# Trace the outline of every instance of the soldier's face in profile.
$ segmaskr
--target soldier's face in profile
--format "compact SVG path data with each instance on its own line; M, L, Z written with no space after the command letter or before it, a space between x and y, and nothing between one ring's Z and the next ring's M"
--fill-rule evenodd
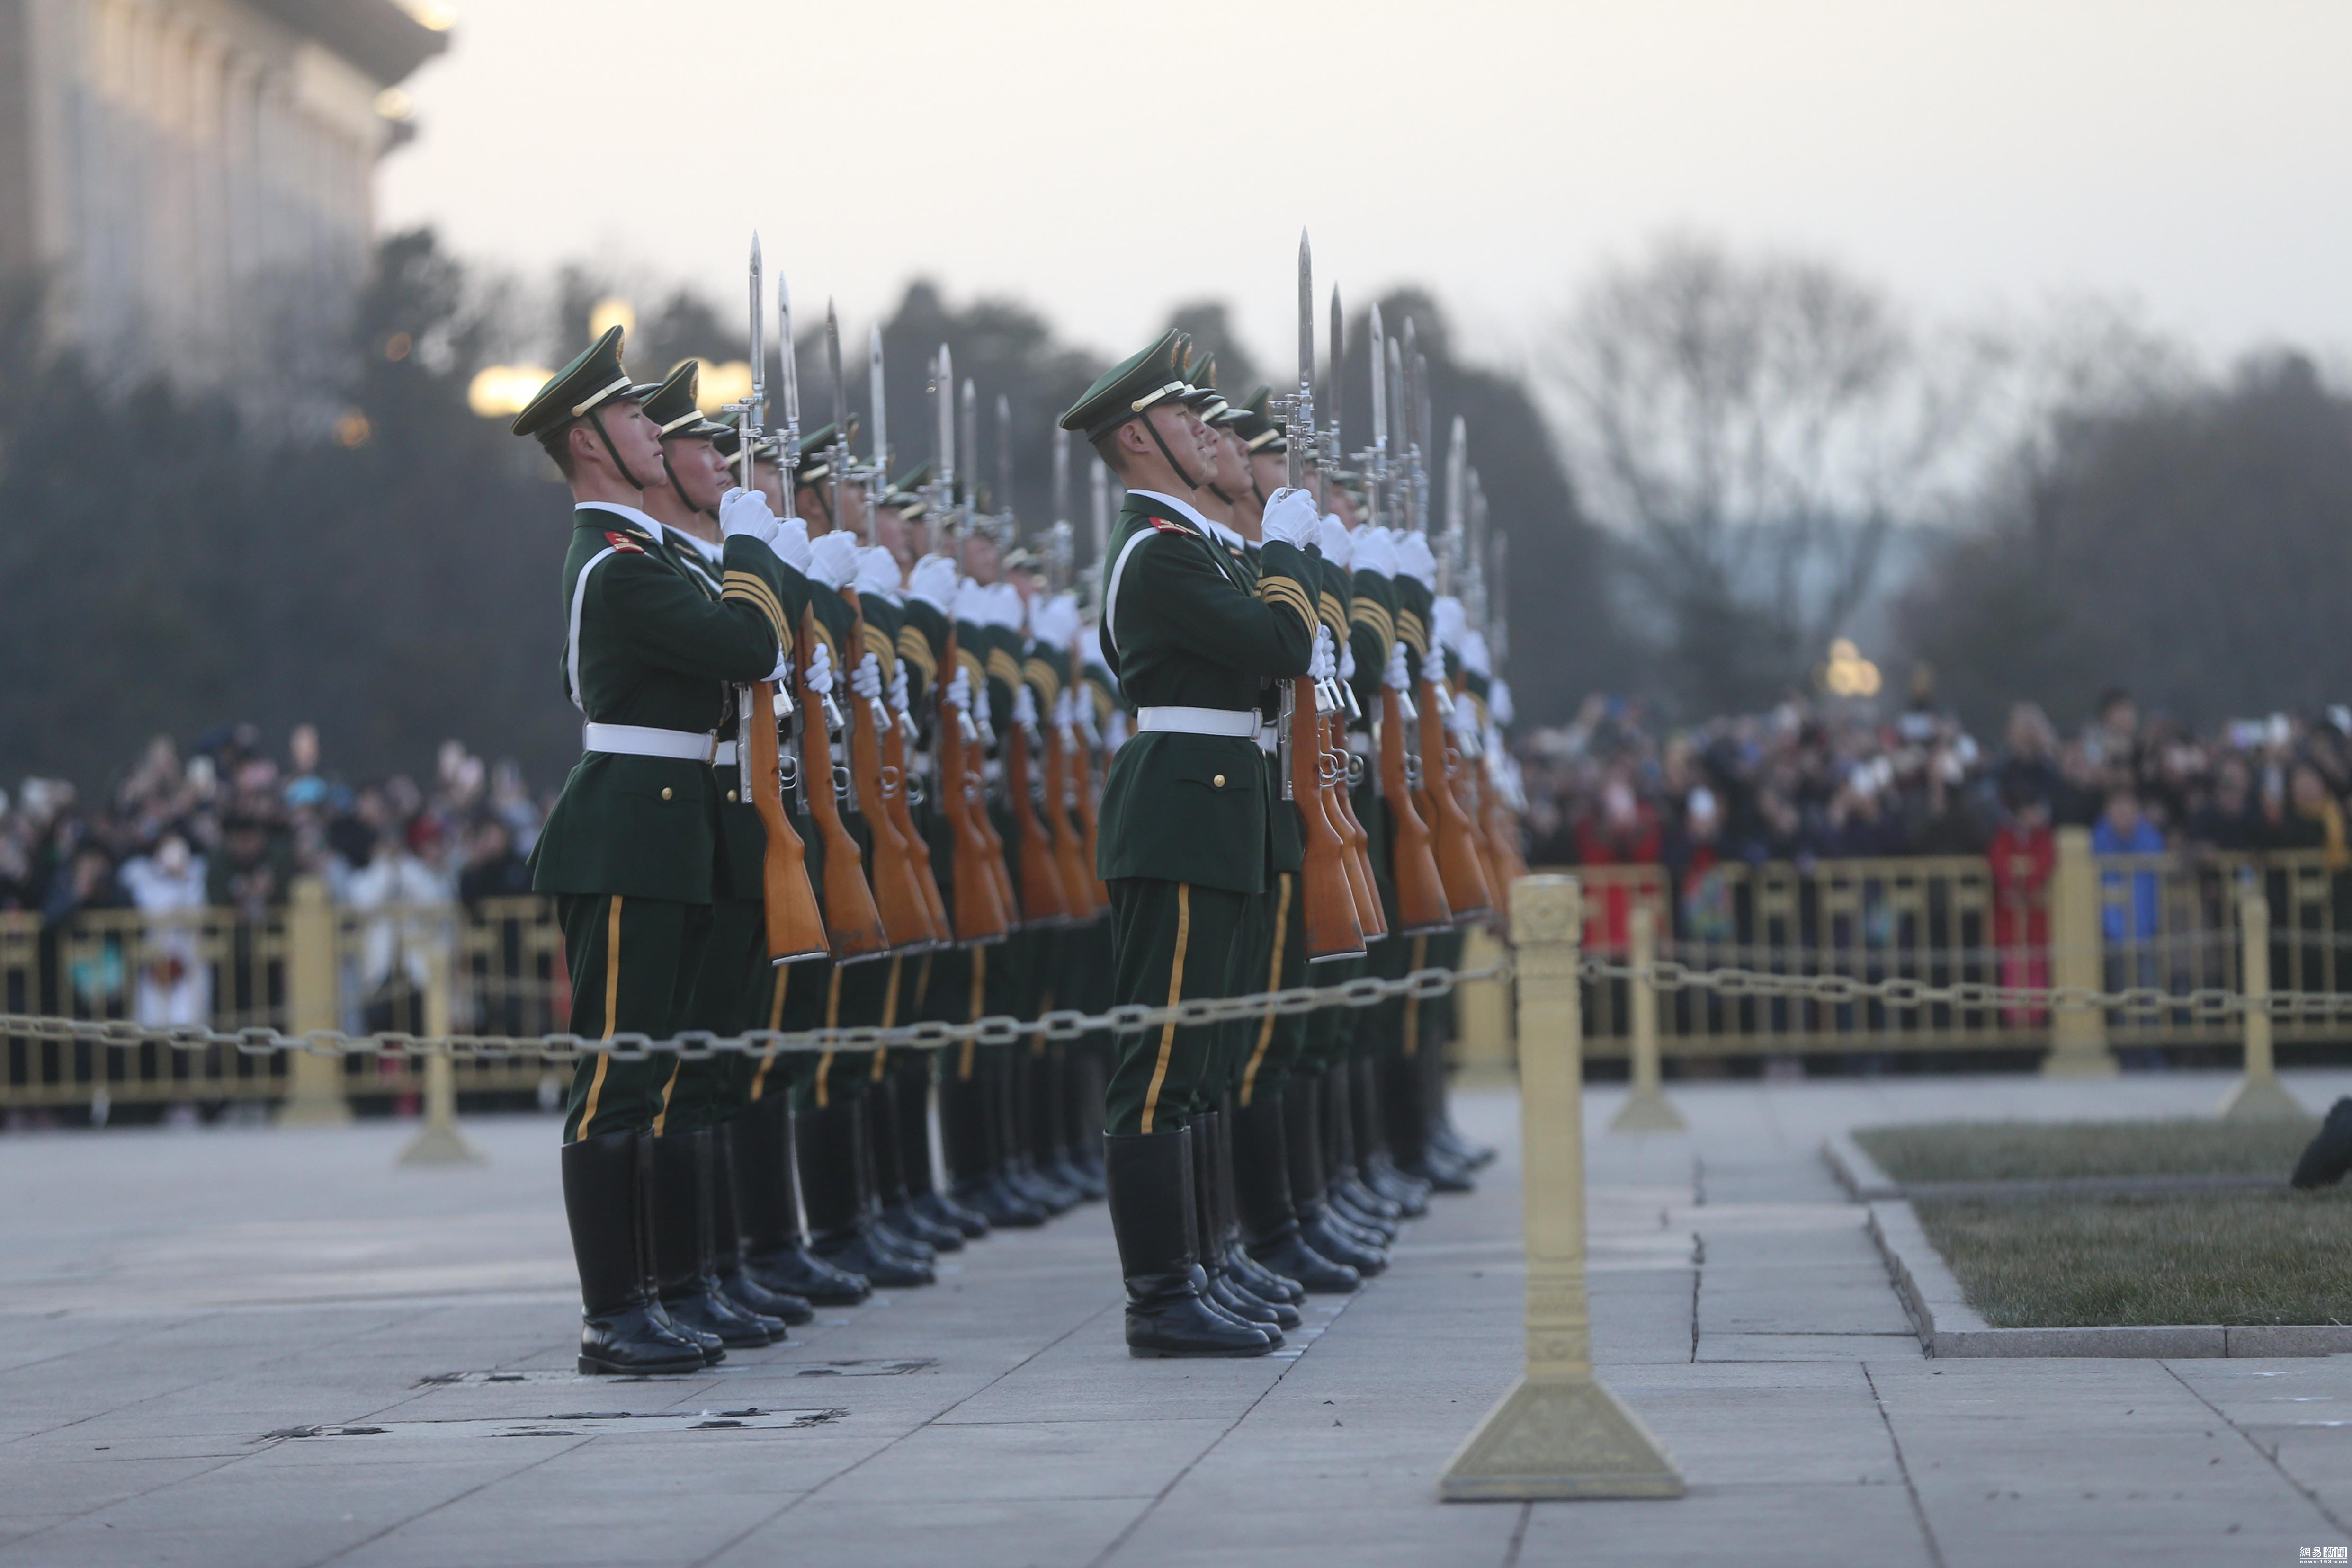
M709 439L698 438L675 439L663 444L684 504L698 511L714 514L729 481L725 463Z
M605 405L601 422L614 452L627 471L639 476L658 478L661 475L661 446L658 427L646 415L640 404L630 400ZM604 456L604 443L595 440L593 429L588 431L590 447L600 456Z
M1287 482L1287 462L1285 455L1264 452L1249 454L1248 462L1251 475L1260 494L1269 497Z
M1229 429L1209 427L1215 460L1214 482L1227 496L1247 499L1250 486L1249 455L1242 443Z
M753 465L753 486L768 502L772 511L781 517L786 511L782 497L781 467L772 459L755 457Z

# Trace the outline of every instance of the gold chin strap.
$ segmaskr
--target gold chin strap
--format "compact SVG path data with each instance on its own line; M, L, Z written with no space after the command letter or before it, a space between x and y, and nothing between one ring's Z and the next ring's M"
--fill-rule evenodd
M630 469L625 460L621 458L602 421L602 408L591 408L585 417L625 480L641 492L649 486ZM664 452L664 463L667 467L667 458Z

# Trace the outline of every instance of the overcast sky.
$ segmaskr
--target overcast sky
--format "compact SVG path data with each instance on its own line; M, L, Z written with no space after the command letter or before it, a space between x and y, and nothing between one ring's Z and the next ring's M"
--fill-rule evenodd
M606 0L462 0L452 52L410 80L422 136L383 165L382 224L435 223L462 253L538 271L565 258L607 256L737 298L748 232L756 224L803 300L835 295L852 321L889 307L909 277L936 277L958 301L976 293L1020 296L1097 350L1128 352L1181 298L1224 297L1267 358L1286 338L1297 232L1312 228L1320 277L1360 298L1402 280L1426 282L1485 356L1513 361L1596 267L1673 229L1834 257L1937 313L2030 308L2059 290L2136 298L2151 319L2217 354L2286 339L2336 352L2352 344L2352 11L2346 0L1301 0L1230 7L1002 0L879 0L821 6L731 0L668 8ZM749 161L742 146L803 150Z

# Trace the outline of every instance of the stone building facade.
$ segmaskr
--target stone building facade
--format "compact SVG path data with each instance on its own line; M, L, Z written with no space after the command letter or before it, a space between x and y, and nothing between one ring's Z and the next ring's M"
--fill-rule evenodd
M407 133L404 100L394 86L446 46L451 9L416 0L0 0L0 284L17 298L37 297L53 343L79 346L109 381L123 385L160 371L184 384L330 376L349 339L343 324L372 243L375 162Z

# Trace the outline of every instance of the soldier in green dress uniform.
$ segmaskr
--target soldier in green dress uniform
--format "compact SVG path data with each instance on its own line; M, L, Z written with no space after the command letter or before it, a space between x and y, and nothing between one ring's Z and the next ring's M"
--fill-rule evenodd
M1116 1001L1161 1005L1232 992L1236 942L1247 900L1267 887L1270 846L1266 767L1255 744L1261 682L1307 673L1315 647L1316 612L1307 555L1318 521L1311 497L1278 491L1265 510L1262 574L1251 589L1192 501L1209 458L1207 430L1182 401L1181 335L1173 332L1102 376L1060 422L1086 434L1129 490L1110 542L1100 641L1107 664L1136 706L1138 732L1114 758L1100 811L1097 873L1111 889ZM1106 1101L1106 1175L1128 1293L1127 1338L1137 1355L1259 1354L1278 1343L1278 1332L1232 1317L1202 1297L1191 1117L1207 1108L1221 1030L1171 1024L1123 1035Z
M667 1040L683 1025L715 893L719 799L709 767L729 684L768 679L790 651L775 516L758 496L731 490L720 500L721 592L713 600L663 546L661 526L643 510L644 490L661 477L660 435L621 364L621 331L614 328L554 376L515 420L514 433L540 439L573 490L576 520L562 574L565 691L584 716L583 748L531 855L534 890L553 895L566 942L577 1034ZM564 1125L563 1180L585 1311L580 1366L590 1373L677 1369L721 1355L716 1337L674 1324L646 1285L658 1249L652 1211L654 1145L666 1127L681 1063L673 1054L623 1061L608 1051L586 1053L577 1065Z

